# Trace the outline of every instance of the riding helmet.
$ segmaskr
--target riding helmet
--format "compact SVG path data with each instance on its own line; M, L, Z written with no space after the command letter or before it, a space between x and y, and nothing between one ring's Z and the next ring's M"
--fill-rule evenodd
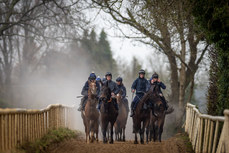
M107 72L105 76L105 77L110 76L112 77L112 73L111 72Z
M95 80L96 78L96 77L95 73L91 73L89 77L89 80Z
M98 76L96 79L96 81L100 82L101 80L102 79Z
M116 80L116 82L122 82L124 80L120 77L119 76Z
M159 77L157 73L154 73L152 76L152 78L154 78L158 79L158 77Z
M139 74L145 74L145 71L142 69L140 69L139 72Z

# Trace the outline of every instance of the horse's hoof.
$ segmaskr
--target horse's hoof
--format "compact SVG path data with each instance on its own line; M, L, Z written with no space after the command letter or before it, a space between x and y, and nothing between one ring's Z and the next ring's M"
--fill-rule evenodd
M144 144L144 141L141 141L141 144Z
M134 144L138 144L138 141L134 141Z
M114 143L112 139L109 143L112 144Z

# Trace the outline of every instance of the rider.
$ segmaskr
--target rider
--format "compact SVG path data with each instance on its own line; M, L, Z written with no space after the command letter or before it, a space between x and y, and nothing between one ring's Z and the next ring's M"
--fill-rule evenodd
M135 114L135 110L137 106L138 103L144 95L144 92L145 94L148 90L149 84L147 80L145 78L145 72L143 69L139 70L139 76L133 83L131 88L132 90L133 95L136 90L136 95L133 100L131 104L131 113L130 117L133 117Z
M123 101L123 103L126 108L126 109L129 113L129 106L128 101L126 97L126 89L123 83L122 84L123 80L121 77L118 77L116 80L117 88L118 86L119 90L122 90L122 96L121 94Z
M111 90L111 93L112 97L116 97L114 96L119 93L119 90L116 83L113 81L112 80L112 73L111 72L107 72L105 76L106 80L103 81L103 84L106 84L108 81L108 86ZM114 102L116 110L118 110L118 106L117 101L115 104ZM100 110L101 101L99 101L98 108Z
M150 78L150 83L153 85L158 85L159 87L159 95L161 98L165 109L167 110L168 108L168 106L164 96L163 95L162 90L161 92L161 88L165 90L166 88L166 87L163 82L160 81L159 76L157 73L154 73L152 76L151 80Z
M96 80L99 84L101 88L102 85L102 81L99 75L96 79Z
M84 110L86 103L86 102L88 98L88 93L89 85L87 80L85 83L85 84L82 89L81 94L82 96L83 94L83 98L81 100L80 107L79 105L78 111L80 111ZM91 81L92 81L96 80L96 77L95 73L93 72L92 72L89 77L88 80ZM98 82L96 81L97 93L97 99L99 96L100 90L100 86Z

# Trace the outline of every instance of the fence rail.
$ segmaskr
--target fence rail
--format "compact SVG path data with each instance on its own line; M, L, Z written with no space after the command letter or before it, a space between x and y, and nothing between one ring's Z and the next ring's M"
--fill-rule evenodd
M196 153L229 153L229 110L225 110L224 112L224 116L213 116L200 113L196 106L189 103L188 102L186 109L186 115L185 130L188 134L193 147Z
M0 152L10 150L23 143L27 141L33 141L36 139L40 138L46 134L49 129L64 127L72 129L74 129L74 124L75 123L71 122L74 115L74 108L72 107L65 106L58 104L54 104L56 105L49 105L46 109L40 110L13 109L0 109Z

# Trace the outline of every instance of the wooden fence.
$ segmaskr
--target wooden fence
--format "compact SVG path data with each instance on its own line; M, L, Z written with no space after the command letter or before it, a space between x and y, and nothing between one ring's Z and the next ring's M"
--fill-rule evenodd
M188 134L193 147L196 153L229 153L229 110L225 110L224 112L224 116L212 116L200 113L196 106L189 103L188 102L186 109L186 117L185 130Z
M40 138L46 134L49 129L53 129L61 127L65 127L67 128L74 129L74 123L73 119L74 115L74 108L57 104L55 105L51 105L46 108L47 109L39 110L34 110L12 109L0 109L0 152L10 150L23 143L27 141L33 141L36 139Z

